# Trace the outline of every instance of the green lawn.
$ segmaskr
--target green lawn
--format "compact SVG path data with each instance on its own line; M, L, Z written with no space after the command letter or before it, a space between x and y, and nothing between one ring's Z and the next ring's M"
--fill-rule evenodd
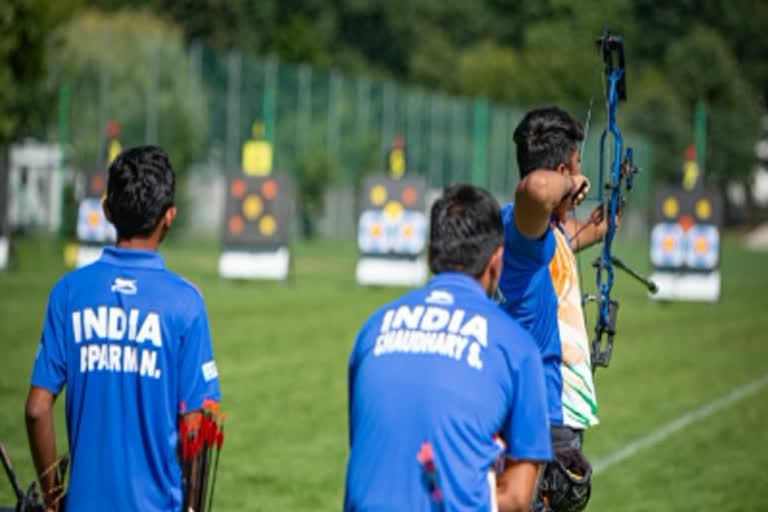
M288 283L250 283L222 281L216 274L216 248L177 242L163 251L171 268L187 276L201 288L207 300L224 397L223 408L230 413L216 496L216 510L314 511L339 510L342 498L346 452L346 359L358 327L373 310L403 291L395 289L363 289L354 284L355 249L351 243L326 242L298 246L294 279ZM587 435L587 453L596 460L691 410L768 373L768 330L766 254L744 252L732 241L724 246L724 297L720 304L656 304L627 277L618 276L614 295L622 301L612 368L597 373L602 424ZM591 511L644 510L768 510L768 433L763 420L768 414L768 387L671 437L597 476ZM16 244L16 269L0 275L0 336L4 369L0 374L0 441L6 444L24 483L33 479L23 425L23 403L49 288L64 271L61 244L26 239ZM630 262L647 266L647 248L630 244L617 249ZM584 258L584 287L592 289L593 275ZM11 501L9 486L0 483L0 503ZM58 408L59 438L64 443L63 408Z

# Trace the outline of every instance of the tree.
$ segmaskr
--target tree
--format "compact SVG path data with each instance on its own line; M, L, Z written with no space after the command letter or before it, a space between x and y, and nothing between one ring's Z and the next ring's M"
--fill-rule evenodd
M67 19L79 4L79 0L63 0L49 3L32 0L6 0L0 4L0 62L4 63L0 68L0 129L0 147L4 146L20 136L40 133L47 113L54 111L54 99L47 88L45 82L47 39L48 35L54 28Z
M760 110L757 103L757 94L741 72L738 63L722 37L716 32L708 28L698 27L685 37L680 39L670 46L666 54L666 65L672 81L676 84L684 105L692 112L697 101L703 101L710 111L710 130L708 139L709 155L706 172L713 183L723 186L730 181L745 181L751 176L755 160L753 147L760 133Z
M207 102L201 85L189 65L180 30L147 12L126 10L106 15L91 11L82 12L57 34L59 49L55 55L61 78L72 82L72 124L73 161L88 165L103 160L104 124L109 118L119 121L123 127L122 141L124 145L135 145L147 142L157 143L167 150L177 170L182 171L196 158L202 156L202 141L207 129ZM157 127L156 137L152 140L153 118Z

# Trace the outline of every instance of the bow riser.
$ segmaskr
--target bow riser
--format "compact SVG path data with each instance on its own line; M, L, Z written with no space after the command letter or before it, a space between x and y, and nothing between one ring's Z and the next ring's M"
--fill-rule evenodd
M606 99L608 115L607 126L601 133L600 141L598 191L601 195L600 203L603 211L603 218L607 218L607 226L600 255L593 265L596 269L597 296L586 296L585 301L594 300L597 304L598 310L591 350L593 372L599 366L607 367L611 359L616 329L616 322L619 305L618 301L610 298L615 276L614 265L640 281L654 294L657 286L641 276L612 255L612 246L617 227L616 219L624 205L622 186L628 190L632 189L634 175L639 171L633 160L633 150L628 147L624 155L623 136L616 120L619 102L626 99L626 77L622 38L607 33L596 41L604 61L607 88ZM608 183L605 178L605 147L609 133L613 140L613 153Z

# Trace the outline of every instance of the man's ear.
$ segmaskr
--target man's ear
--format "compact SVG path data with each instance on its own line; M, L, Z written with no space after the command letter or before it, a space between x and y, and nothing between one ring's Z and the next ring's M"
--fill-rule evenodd
M111 213L110 212L107 203L106 197L104 197L101 203L102 209L106 219L111 223L112 223Z
M164 223L165 221L166 228L170 228L174 221L177 215L177 208L175 205L171 205L166 211L163 217Z
M481 278L481 282L484 287L486 292L489 297L493 296L498 286L502 272L503 254L503 245L499 245L494 251L488 261Z
M569 166L564 163L560 163L555 169L555 172L560 173L558 174L565 175L570 174L570 170Z
M502 270L503 264L503 245L501 245L493 252L489 261L489 265L492 278L498 283Z

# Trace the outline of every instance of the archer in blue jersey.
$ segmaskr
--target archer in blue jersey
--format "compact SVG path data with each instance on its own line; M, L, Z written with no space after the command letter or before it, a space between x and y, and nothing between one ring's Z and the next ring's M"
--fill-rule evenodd
M503 206L502 213L505 235L503 268L497 296L499 303L504 310L530 332L539 348L544 367L549 418L552 425L563 425L562 405L561 345L557 314L558 302L549 272L549 264L555 252L556 245L553 233L550 228L539 238L530 239L521 233L515 222L515 213L513 203Z
M521 180L515 192L515 203L505 206L503 213L505 232L504 266L500 286L500 302L505 310L531 332L539 347L545 369L553 448L556 460L546 466L534 510L551 512L583 510L589 500L591 489L591 466L581 450L583 430L597 422L597 408L590 361L588 341L582 317L581 298L573 250L593 244L601 238L608 223L598 217L584 224L566 218L566 214L585 199L590 183L582 173L579 144L584 138L584 131L580 123L566 112L556 107L546 107L529 111L514 131Z
M351 447L347 471L345 511L454 511L529 510L540 462L552 458L541 357L530 335L488 298L495 289L501 269L503 233L499 206L488 192L464 184L448 188L432 208L429 259L435 277L425 286L380 309L365 323L358 336L349 361L349 430ZM507 463L498 476L494 465L500 459ZM504 442L493 441L498 433Z
M203 297L193 285L168 270L156 248L177 213L173 204L174 176L166 155L157 147L141 147L124 152L110 165L105 211L118 230L118 246L105 248L100 260L63 277L52 290L32 376L26 411L32 452L39 475L57 459L51 409L56 396L66 387L66 413L71 469L65 509L79 511L180 511L182 506L182 478L178 457L178 426L181 413L197 414L206 399L219 400L219 384ZM51 508L61 497L52 473L40 476L46 502Z

